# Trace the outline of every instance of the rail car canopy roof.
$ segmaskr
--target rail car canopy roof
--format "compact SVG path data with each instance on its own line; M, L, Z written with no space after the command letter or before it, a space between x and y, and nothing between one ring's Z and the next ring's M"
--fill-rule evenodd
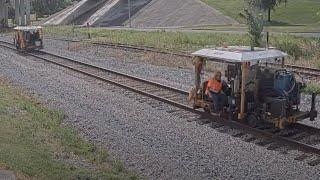
M258 48L254 48L254 51L251 51L251 48L247 46L230 46L228 47L221 47L209 49L202 49L193 53L192 54L192 55L206 58L213 61L217 60L235 63L238 62L251 62L264 61L268 61L268 60L272 61L278 58L282 58L288 56L287 54L279 50L273 49Z
M40 26L18 26L14 28L14 30L25 31L36 31L40 29L42 29L42 27Z

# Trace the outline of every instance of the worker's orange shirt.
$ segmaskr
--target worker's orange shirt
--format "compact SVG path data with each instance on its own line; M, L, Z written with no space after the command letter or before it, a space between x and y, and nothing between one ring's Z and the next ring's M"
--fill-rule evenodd
M213 80L211 78L208 82L206 91L208 94L210 90L213 90L219 92L222 90L222 83L216 80Z

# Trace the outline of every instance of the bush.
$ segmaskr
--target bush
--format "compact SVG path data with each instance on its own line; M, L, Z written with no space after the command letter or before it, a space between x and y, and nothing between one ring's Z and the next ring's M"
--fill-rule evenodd
M319 95L320 93L320 86L319 84L314 82L309 82L311 83L308 83L306 88L303 90L305 92L303 93L310 94L314 93Z
M286 52L297 60L298 58L303 56L304 54L302 48L298 45L301 43L299 43L292 37L288 35L284 35L286 36L276 37L275 36L274 41L273 45L279 49L285 52Z
M32 2L33 12L37 14L41 17L45 15L51 15L65 8L73 2L76 1L80 1L78 0L49 0L51 1L45 0L35 0Z

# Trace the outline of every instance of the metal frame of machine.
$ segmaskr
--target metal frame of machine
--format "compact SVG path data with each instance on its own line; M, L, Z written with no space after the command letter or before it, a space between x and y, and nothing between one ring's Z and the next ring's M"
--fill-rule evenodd
M212 104L205 96L206 82L201 83L201 72L206 60L209 61L227 63L228 67L225 73L227 79L225 91L227 91L228 102L223 111L227 118L232 120L236 119L242 121L247 120L250 124L255 125L260 122L268 122L274 124L274 126L281 129L288 125L307 118L314 120L317 115L315 108L315 101L316 95L312 94L312 99L310 111L303 112L299 110L301 91L305 84L296 80L294 74L284 69L284 61L287 54L281 51L274 49L268 49L256 48L252 52L250 47L234 46L225 47L210 49L203 49L193 53L194 58L193 62L195 69L195 85L190 92L189 99L195 109L200 108L210 112ZM268 66L269 63L281 62L280 69Z
M42 27L40 26L19 26L14 28L15 32L14 37L14 44L18 50L23 51L34 50L38 50L43 48L43 36Z

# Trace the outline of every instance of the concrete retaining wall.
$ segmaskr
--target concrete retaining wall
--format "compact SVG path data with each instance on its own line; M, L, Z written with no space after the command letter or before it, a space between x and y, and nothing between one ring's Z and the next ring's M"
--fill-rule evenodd
M238 24L238 22L203 3L199 0L131 0L131 7L132 23L134 27L161 27L184 26L199 25L214 24L218 25L233 24ZM47 20L43 25L65 25L69 24L84 25L88 23L92 26L100 26L104 27L109 26L121 26L127 24L129 15L128 0L83 0L78 3L54 15Z

